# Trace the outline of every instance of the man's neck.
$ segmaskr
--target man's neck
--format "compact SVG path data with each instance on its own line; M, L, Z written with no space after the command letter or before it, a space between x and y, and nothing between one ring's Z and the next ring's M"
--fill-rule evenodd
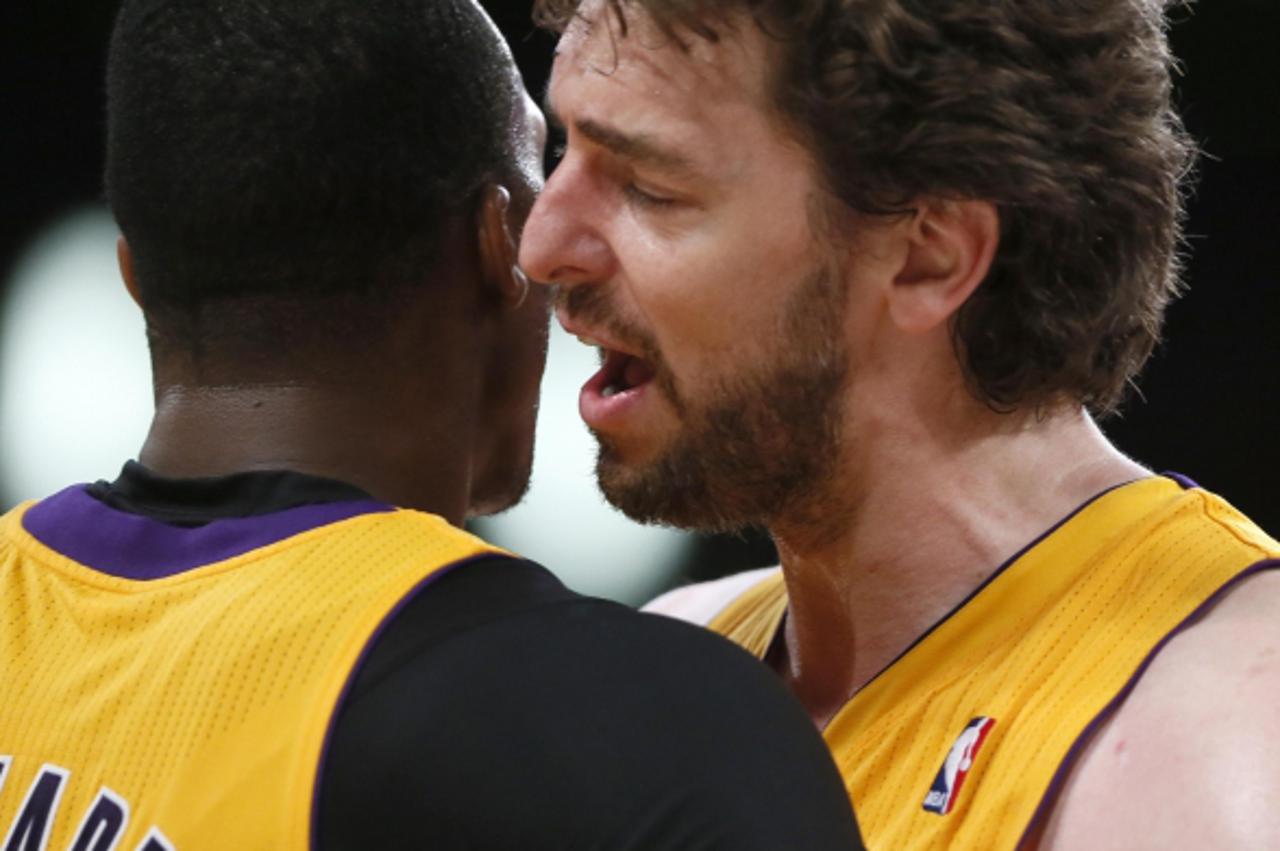
M1083 503L1112 486L1148 475L1147 471L1115 450L1083 411L1069 411L1041 420L1030 417L1016 427L1004 427L968 441L937 441L928 428L889 430L893 438L861 448L857 477L839 484L859 497L830 500L844 506L845 522L817 537L807 534L804 522L790 528L785 519L771 527L782 558L789 599L782 673L821 727L857 691L1018 552Z
M458 438L470 434L465 405L439 405L426 417L422 400L389 394L377 388L255 384L223 387L168 386L158 394L155 416L138 460L157 474L182 478L215 476L255 470L290 470L345 481L386 502L438 514L459 525L465 517L470 495L470 450Z

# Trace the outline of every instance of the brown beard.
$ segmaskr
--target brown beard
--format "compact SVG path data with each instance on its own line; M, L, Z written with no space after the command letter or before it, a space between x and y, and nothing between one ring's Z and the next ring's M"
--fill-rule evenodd
M778 324L774 347L758 367L727 377L697 396L682 396L650 337L645 352L656 371L659 388L668 395L684 426L670 447L658 459L643 465L624 465L606 436L596 434L600 447L596 470L599 487L614 506L636 521L714 532L731 531L751 525L768 525L775 516L810 516L835 473L840 450L841 419L840 402L848 371L847 349L842 328L846 295L842 274L829 263L819 265L806 276L790 300Z

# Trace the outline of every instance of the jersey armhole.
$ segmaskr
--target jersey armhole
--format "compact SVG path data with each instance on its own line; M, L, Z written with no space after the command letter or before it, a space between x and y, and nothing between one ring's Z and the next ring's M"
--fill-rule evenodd
M744 593L781 569L774 566L745 571L715 580L677 588L658 596L642 607L642 611L674 618L700 626L707 627Z
M1232 577L1171 630L1147 653L1125 684L1079 733L1054 773L1015 847L1019 849L1027 848L1031 840L1038 839L1040 832L1044 829L1069 777L1087 748L1132 692L1148 669L1168 643L1211 612L1224 597L1245 581L1266 571L1280 569L1280 558L1269 558L1252 564Z

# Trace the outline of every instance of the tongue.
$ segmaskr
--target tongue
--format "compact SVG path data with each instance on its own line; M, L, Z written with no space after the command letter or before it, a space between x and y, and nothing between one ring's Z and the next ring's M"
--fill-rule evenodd
M623 383L628 389L649 382L654 376L654 371L649 362L633 357L628 360L622 373Z

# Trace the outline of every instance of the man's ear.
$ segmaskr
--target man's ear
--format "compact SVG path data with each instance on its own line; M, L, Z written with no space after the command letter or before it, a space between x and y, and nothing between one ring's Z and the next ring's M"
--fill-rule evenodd
M132 253L123 234L117 241L117 256L120 273L126 288L133 301L141 308L142 302L139 289L135 275Z
M910 223L906 258L890 287L888 307L894 324L905 333L925 333L947 322L988 275L1000 237L999 215L994 205L987 201L966 200L962 201L928 201L918 206Z
M523 303L529 291L529 279L518 266L518 245L511 230L511 195L507 188L499 184L490 184L484 190L478 214L478 227L480 266L482 286L493 289L502 302L514 309Z

